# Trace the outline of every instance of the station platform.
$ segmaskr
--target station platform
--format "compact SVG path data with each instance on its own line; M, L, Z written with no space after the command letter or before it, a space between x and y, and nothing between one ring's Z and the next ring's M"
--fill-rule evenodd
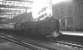
M83 32L75 31L61 31L62 34L65 35L77 36L83 36Z

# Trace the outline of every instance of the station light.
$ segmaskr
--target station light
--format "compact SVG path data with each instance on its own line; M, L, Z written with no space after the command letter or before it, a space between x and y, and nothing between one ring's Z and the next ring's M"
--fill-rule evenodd
M0 4L3 5L15 6L24 7L31 7L32 2L25 2L13 1L0 1Z
M73 0L52 0L52 4L58 4L64 2L71 2Z
M0 1L4 1L5 0L0 0Z
M53 13L52 12L52 7L51 0L33 0L32 11L32 15L33 19L37 19L36 20L40 18L40 15L41 17L44 13L48 14L44 16L40 19L43 19L50 16L47 16ZM43 10L45 7L46 9L43 11Z

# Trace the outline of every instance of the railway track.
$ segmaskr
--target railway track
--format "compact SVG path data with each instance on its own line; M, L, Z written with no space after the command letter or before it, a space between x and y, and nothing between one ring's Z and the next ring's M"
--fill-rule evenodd
M26 39L23 40L22 38L21 40L10 35L4 34L5 33L0 33L0 38L7 40L14 43L24 47L30 48L30 50L56 50L56 49L49 47L48 47L38 44L39 43L35 41L30 39L24 40Z
M62 37L55 40L53 39L53 41L50 41L50 40L49 41L44 41L42 42L41 40L31 40L31 39L25 39L24 38L20 40L19 38L16 37L16 38L12 36L3 33L0 33L0 38L8 40L9 41L13 42L24 47L30 48L31 50L62 50L63 49L63 50L83 50L83 43L82 43L83 41L82 40L80 40L80 38L78 38L75 42L74 40L69 40L69 38L67 39L67 37L63 37L63 38ZM71 39L71 38L70 39ZM81 38L82 39L82 38ZM24 39L24 40L23 40ZM52 39L51 40L52 40Z
M83 50L83 39L82 41L83 37L77 37L73 36L75 37L71 36L66 36L62 38L59 38L56 42L57 45L67 47L71 48L71 50Z

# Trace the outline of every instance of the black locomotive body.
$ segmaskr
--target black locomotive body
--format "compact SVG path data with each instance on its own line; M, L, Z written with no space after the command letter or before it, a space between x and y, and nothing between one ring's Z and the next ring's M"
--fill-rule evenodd
M41 21L34 22L31 17L30 14L25 13L23 14L22 14L12 19L1 18L0 25L0 29L8 30L21 31L23 32L24 30L26 33L27 34L39 34L46 35L50 35L54 32L57 32L58 34L59 30L59 21L55 19L52 17L48 18L50 17L48 17L45 19Z

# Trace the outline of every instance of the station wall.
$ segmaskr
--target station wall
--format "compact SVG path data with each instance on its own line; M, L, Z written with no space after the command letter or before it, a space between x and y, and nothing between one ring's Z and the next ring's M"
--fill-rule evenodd
M83 21L82 23L83 19L83 1L81 0L74 0L70 3L65 3L67 2L63 3L57 4L53 6L53 16L57 19L62 20L60 21L64 20L65 21L61 22L61 28L62 28L65 29L66 28L67 29L68 28L72 29L70 28L73 28L73 30L78 30L83 29ZM64 25L64 23L65 23L65 24ZM63 27L64 27L64 28L63 28Z

